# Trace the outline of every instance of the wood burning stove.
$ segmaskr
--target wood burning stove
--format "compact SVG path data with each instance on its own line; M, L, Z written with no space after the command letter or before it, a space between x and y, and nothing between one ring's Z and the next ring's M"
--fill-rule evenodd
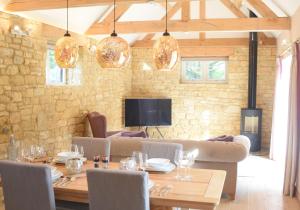
M240 133L248 137L251 142L251 146L250 151L255 152L261 150L261 140L262 134L261 136L262 124L262 109L256 108L256 99L257 77L257 62L258 40L258 36L257 32L251 32L249 39L249 65L248 88L248 108L241 109L241 127ZM250 10L250 18L254 18L258 17Z
M251 143L251 146L250 151L253 152L260 151L261 147L261 138L262 118L262 109L253 109L245 108L241 110L241 134L246 136L250 139Z

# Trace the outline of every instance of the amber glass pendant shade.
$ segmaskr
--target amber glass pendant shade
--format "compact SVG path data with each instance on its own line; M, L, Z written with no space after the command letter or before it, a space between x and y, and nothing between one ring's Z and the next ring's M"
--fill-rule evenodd
M154 53L153 56L155 66L157 70L164 70L169 71L173 69L177 62L179 57L179 48L177 40L175 39L167 33L168 34L165 34L156 41L153 48Z
M113 35L102 40L101 41L97 47L96 54L96 58L99 64L102 68L121 68L127 65L131 57L130 47L128 43L123 39L113 34L111 34Z
M67 18L67 24L65 36L57 40L55 48L55 59L57 64L60 68L64 68L68 69L71 68L75 68L78 59L79 53L79 46L77 43L76 39L72 38L70 34L68 29L69 23L69 0L66 1L67 4L66 6Z
M55 57L57 65L61 68L75 68L78 59L79 51L79 47L76 41L76 39L72 38L70 35L66 34L65 36L61 38L56 42L55 53Z

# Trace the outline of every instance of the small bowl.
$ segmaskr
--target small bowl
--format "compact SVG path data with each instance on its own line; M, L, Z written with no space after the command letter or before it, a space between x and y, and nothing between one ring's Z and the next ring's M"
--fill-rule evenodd
M66 166L65 164L68 174L77 174L81 173L83 164L83 161L79 158L71 158L66 161Z

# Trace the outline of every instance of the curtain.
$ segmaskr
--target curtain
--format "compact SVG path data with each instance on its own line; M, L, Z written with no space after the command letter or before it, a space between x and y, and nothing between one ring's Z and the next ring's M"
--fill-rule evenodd
M288 111L288 124L287 139L286 162L285 166L284 189L284 195L295 196L296 191L297 179L299 175L299 156L300 148L299 150L300 142L299 137L300 131L299 132L300 126L299 120L300 114L300 81L300 47L298 43L296 43L293 48L293 58L291 72L290 87L288 103L289 104Z
M271 140L270 149L270 159L275 160L277 159L277 151L279 147L277 143L278 142L277 135L278 124L279 118L277 112L278 114L279 109L278 102L279 104L280 95L279 91L280 91L281 76L282 70L282 59L280 56L277 60L277 64L276 81L274 101L273 109L272 126Z
M280 162L280 166L284 167L285 158L286 156L286 144L287 140L286 139L287 135L288 123L288 106L290 79L290 73L291 69L292 57L290 51L287 51L284 55L279 57L277 60L277 66L276 81L274 102L273 109L272 125L271 142L270 155L270 159L275 160Z

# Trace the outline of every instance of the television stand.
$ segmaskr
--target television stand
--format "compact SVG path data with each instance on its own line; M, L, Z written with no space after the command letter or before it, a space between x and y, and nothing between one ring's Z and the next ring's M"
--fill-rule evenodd
M155 128L159 134L162 139L164 139L164 137L159 128L160 127L155 126ZM149 138L148 128L150 127L146 126L145 131L146 134Z

